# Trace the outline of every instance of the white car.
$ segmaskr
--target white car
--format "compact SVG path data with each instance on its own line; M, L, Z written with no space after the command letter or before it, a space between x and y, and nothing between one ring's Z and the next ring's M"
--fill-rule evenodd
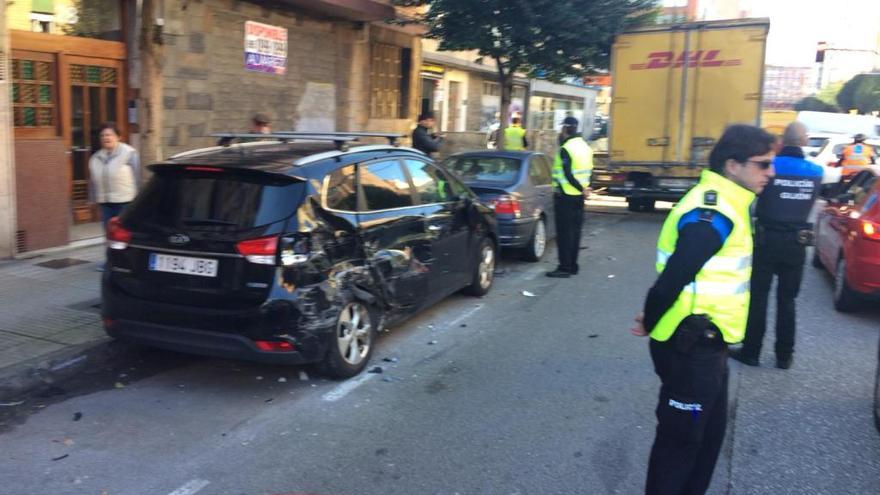
M842 175L843 168L838 166L841 154L844 148L853 142L852 136L839 134L837 135L828 135L828 139L824 145L817 151L808 152L806 146L804 149L807 159L823 167L824 172L822 183L827 184L838 183ZM880 152L880 139L872 139L865 140L865 144L872 146L874 149L874 156L877 157Z
M829 140L838 135L826 133L808 133L807 145L802 148L805 155L809 156L813 152L818 152Z

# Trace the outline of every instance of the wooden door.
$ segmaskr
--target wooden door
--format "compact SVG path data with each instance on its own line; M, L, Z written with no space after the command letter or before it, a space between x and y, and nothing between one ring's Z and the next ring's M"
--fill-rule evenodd
M86 57L70 56L64 58L62 69L66 71L67 88L62 89L68 93L70 111L66 128L71 152L72 202L74 223L85 223L99 220L95 206L89 199L89 160L92 154L101 148L97 131L103 122L115 122L125 140L126 136L124 108L125 104L123 88L123 62L105 59L95 59Z

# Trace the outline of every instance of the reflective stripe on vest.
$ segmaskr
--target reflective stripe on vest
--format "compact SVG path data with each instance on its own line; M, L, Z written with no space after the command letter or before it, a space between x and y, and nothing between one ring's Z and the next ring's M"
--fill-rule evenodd
M567 140L561 147L567 151L572 162L572 174L577 181L584 187L589 187L593 166L593 151L583 138L578 136ZM569 183L565 175L562 163L561 153L557 153L553 168L553 179L556 189L568 195L581 195L582 193Z
M517 125L512 125L504 130L504 150L517 151L524 150L523 139L526 133L525 129Z
M753 244L750 211L750 206L755 197L753 193L714 172L704 169L699 183L686 194L670 213L663 225L657 247L656 270L661 274L678 241L680 217L696 208L715 209L733 222L733 229L718 252L700 269L693 282L684 288L672 306L660 319L650 334L653 339L664 342L672 336L683 319L692 314L705 314L720 329L726 343L735 343L741 341L745 334L748 312ZM705 201L710 196L714 201Z
M703 269L730 271L743 270L752 267L752 256L730 257L720 256L716 255L703 265ZM658 249L656 263L665 265L672 253L665 252Z

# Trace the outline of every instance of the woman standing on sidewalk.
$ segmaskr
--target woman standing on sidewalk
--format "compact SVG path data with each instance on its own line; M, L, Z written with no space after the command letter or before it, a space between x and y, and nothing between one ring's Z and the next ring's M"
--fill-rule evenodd
M100 206L100 212L105 234L109 220L120 213L125 206L133 200L136 194L140 173L139 168L140 164L137 151L128 144L121 142L119 130L114 123L108 122L101 125L99 129L99 136L101 149L91 156L89 164L91 181L90 186L92 197Z

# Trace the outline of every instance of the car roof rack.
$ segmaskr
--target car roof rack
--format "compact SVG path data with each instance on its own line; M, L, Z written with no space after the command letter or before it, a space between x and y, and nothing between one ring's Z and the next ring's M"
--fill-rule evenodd
M398 139L404 137L404 134L396 133L370 132L347 132L343 131L339 132L309 132L305 131L301 132L293 131L279 131L272 134L291 136L315 136L338 137L344 138L349 137L360 138L358 137L377 138L383 138L388 139L390 145L396 145Z
M332 133L284 132L275 132L266 134L258 133L213 133L209 136L218 138L217 146L229 146L234 139L270 139L285 142L296 140L319 141L332 141L338 151L345 150L347 142L357 141L359 137L356 133Z

